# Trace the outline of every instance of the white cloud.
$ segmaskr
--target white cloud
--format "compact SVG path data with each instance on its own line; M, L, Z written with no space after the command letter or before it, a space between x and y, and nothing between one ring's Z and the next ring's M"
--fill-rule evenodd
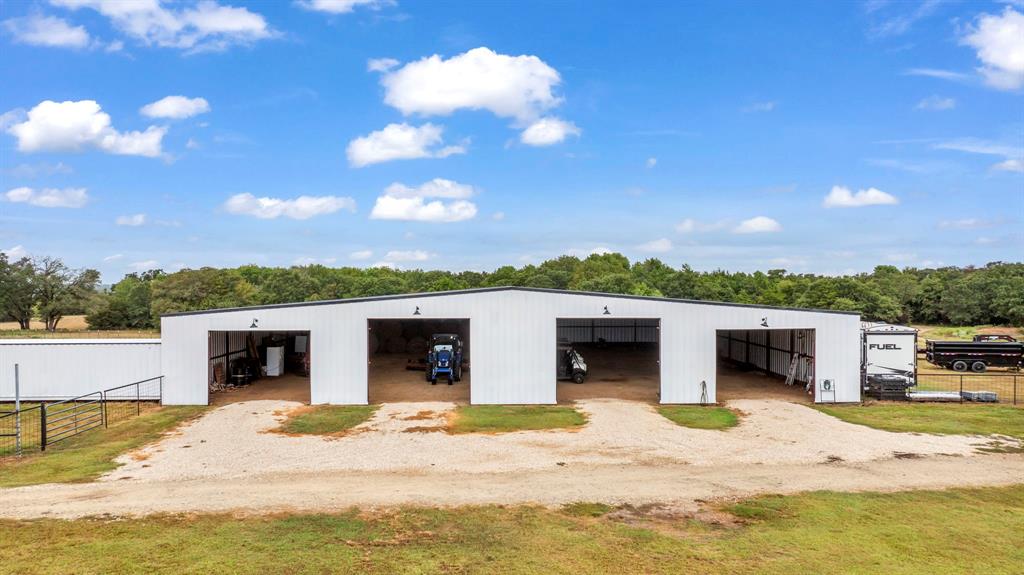
M991 166L994 170L1020 173L1024 173L1024 161L1017 159L1008 159Z
M893 14L891 11L877 18L868 31L868 36L875 39L889 37L899 36L909 31L916 22L929 16L941 4L942 0L924 0L916 5L913 11ZM894 5L900 8L904 7L905 3L898 3ZM869 12L879 12L878 7Z
M17 245L6 249L0 250L0 252L4 253L10 260L17 260L28 256L27 250L21 245Z
M15 42L37 46L73 48L87 48L90 44L90 36L83 26L72 26L60 17L37 15L8 19L3 22L4 27L12 36Z
M651 253L665 253L671 251L673 247L671 240L667 238L662 238L646 242L637 246L638 250Z
M125 256L122 254L114 254L105 257L101 260L104 262L110 262L119 260L123 258Z
M192 150L200 149L202 146L198 141L190 137L186 143L186 148Z
M270 28L263 16L244 8L222 5L213 0L202 0L182 9L167 9L161 0L126 1L122 0L49 0L52 4L72 9L89 8L108 18L115 28L147 45L182 49L192 52L222 50L233 45L249 45L256 41L273 37L277 34Z
M137 227L145 224L147 219L145 214L139 213L140 214L124 215L118 216L116 219L116 225L121 226Z
M929 77L939 79L951 81L962 81L967 79L968 75L963 73L944 69L926 68L913 68L905 71L904 75Z
M1015 146L976 138L961 138L954 140L946 141L933 144L932 148L950 150L983 155L1001 156L1005 160L992 166L993 170L1016 172L1024 171L1024 147Z
M151 126L144 131L119 132L111 126L110 116L102 111L98 103L92 100L56 102L47 100L40 103L29 111L24 121L8 126L7 131L18 139L18 149L23 152L56 151L81 151L87 149L96 149L112 154L157 157L162 154L161 146L167 127Z
M569 136L580 136L581 130L572 123L553 117L544 117L529 125L520 135L520 141L525 144L533 146L548 146L562 142Z
M367 60L367 71L374 72L385 72L392 69L400 64L400 61L392 58L376 58Z
M502 221L505 219L506 215L504 212L500 211L493 213L491 217L493 221Z
M875 205L894 205L899 203L898 199L890 194L877 189L873 187L860 190L854 193L847 187L837 185L832 187L831 191L824 199L823 203L824 207L829 208L837 207L844 208L861 207Z
M381 83L385 89L385 102L405 114L448 115L460 109L487 110L500 117L513 118L524 124L534 121L546 111L559 105L563 100L552 92L561 81L558 72L539 58L527 55L511 56L497 53L485 47L479 47L445 60L436 54L407 64L382 76Z
M138 261L128 264L129 268L136 271L146 271L159 268L159 261L152 259L147 260Z
M178 95L171 95L146 105L139 110L142 115L153 118L183 119L211 111L209 103L203 97L189 98Z
M385 268L394 270L398 270L398 266L392 262L382 261L378 261L368 267L373 268Z
M978 70L990 86L1004 90L1015 90L1024 86L1024 15L1007 6L1001 15L983 14L979 16L975 25L968 28L968 32L960 41L975 49L977 58L981 61L982 65Z
M428 123L416 127L405 123L399 124L392 123L381 130L372 132L366 136L356 138L349 143L346 152L349 163L354 167L362 167L377 163L403 159L430 158L442 158L455 154L465 153L465 147L460 145L444 146L442 137L443 127Z
M330 265L338 261L333 257L319 258L308 256L296 257L291 263L296 266L307 266L316 264L323 265Z
M743 221L737 226L733 228L733 232L739 234L763 233L778 232L782 230L782 226L775 220L771 218L763 216L757 216Z
M675 226L677 232L685 234L699 232L707 232L719 230L727 227L728 223L724 220L716 222L704 222L691 218L685 218Z
M771 112L777 107L777 103L773 101L766 101L764 102L756 102L742 108L741 111L745 113Z
M602 246L598 246L589 251L589 255L605 255L613 253L612 249Z
M436 222L454 222L472 219L478 212L475 204L466 200L476 192L472 186L437 178L414 188L400 183L394 183L387 187L384 194L378 197L370 215L371 219ZM438 199L429 202L428 198L439 198L453 200L448 203Z
M932 95L919 101L915 107L918 110L927 110L938 111L949 110L955 108L956 102L954 98L942 97L936 95Z
M393 4L393 0L299 0L295 3L306 10L323 12L331 14L340 14L351 13L357 7L366 7L372 9L378 9L383 6Z
M50 188L45 188L38 190L28 187L18 187L8 191L3 195L8 202L17 203L26 203L34 206L48 208L82 208L88 201L88 196L86 188L66 188L62 189Z
M226 211L233 214L253 216L262 219L272 219L280 217L302 220L321 215L329 214L344 209L354 212L356 207L355 201L351 197L328 196L300 196L294 199L282 199L266 197L258 198L249 193L241 193L230 197L223 206Z
M646 160L645 164L647 168L652 168L656 166L658 161L659 160L655 157L651 157Z
M963 219L939 221L938 227L942 229L963 229L961 230L990 228L1000 224L1002 222L995 220L986 220L978 218L963 218Z
M349 258L353 260L365 260L370 258L374 255L372 250L360 250L349 253Z
M388 251L384 257L384 261L392 263L401 262L418 262L425 261L431 258L433 256L429 252L422 250L396 250L392 251Z

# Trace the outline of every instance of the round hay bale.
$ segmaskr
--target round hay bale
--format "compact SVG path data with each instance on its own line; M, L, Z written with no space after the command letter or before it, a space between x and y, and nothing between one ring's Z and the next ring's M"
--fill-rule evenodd
M374 326L374 330L378 335L381 341L386 341L392 337L401 335L402 328L401 323L394 321L388 321L384 322L379 322Z
M428 341L425 337L419 336L414 336L407 341L406 351L411 354L421 355L426 353L428 346Z
M368 336L368 349L370 354L376 354L380 347L380 340L375 332L370 332Z
M405 352L407 342L405 339L399 336L393 336L388 339L386 343L385 348L388 353L401 353Z

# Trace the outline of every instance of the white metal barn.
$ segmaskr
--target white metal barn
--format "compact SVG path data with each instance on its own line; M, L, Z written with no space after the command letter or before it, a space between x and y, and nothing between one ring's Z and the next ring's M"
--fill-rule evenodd
M743 363L750 369L806 382L818 402L855 402L860 400L860 317L855 313L779 308L646 297L514 287L503 287L420 294L388 296L168 314L162 318L162 368L165 404L208 404L208 385L215 365L247 353L246 335L254 332L288 334L288 346L308 346L309 397L312 404L368 404L369 355L378 344L373 327L389 322L423 320L447 323L460 330L472 355L468 399L473 404L556 404L556 349L559 336L581 337L588 328L591 340L607 346L614 341L599 334L623 333L635 342L656 340L657 401L668 404L716 402L716 365L722 358Z

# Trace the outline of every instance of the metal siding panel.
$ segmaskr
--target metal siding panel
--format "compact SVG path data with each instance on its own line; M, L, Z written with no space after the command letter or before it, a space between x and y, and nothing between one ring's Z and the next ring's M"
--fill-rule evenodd
M54 400L70 398L127 384L161 375L161 340L51 340L45 339L23 340L0 340L0 401L14 401L14 363L19 364L21 397L25 400Z

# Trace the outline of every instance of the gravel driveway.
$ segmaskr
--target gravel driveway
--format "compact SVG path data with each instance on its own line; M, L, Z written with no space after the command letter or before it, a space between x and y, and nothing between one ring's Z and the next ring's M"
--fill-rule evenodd
M617 400L587 400L577 404L589 417L588 425L575 431L533 431L499 434L451 435L441 431L453 403L399 403L382 405L373 418L343 437L288 436L272 432L289 411L301 404L279 401L253 401L222 406L161 442L119 460L125 465L102 479L108 481L131 479L157 481L211 477L238 478L261 473L339 471L443 471L463 473L494 473L544 469L560 464L608 465L678 463L699 466L806 464L842 461L852 463L891 458L898 454L971 456L989 438L895 433L849 424L808 407L778 400L736 400L729 405L745 414L740 425L727 431L699 430L679 426L660 416L650 404Z
M41 485L0 490L0 518L119 516L188 512L258 513L339 511L355 506L429 505L436 506L527 503L553 505L576 501L597 501L612 504L656 504L691 510L705 500L813 490L876 491L1012 484L1024 478L1024 455L984 455L975 450L993 438L892 433L845 423L805 406L774 400L738 400L728 404L746 414L739 426L723 432L682 428L663 418L649 404L617 400L587 400L577 405L589 415L590 423L580 430L454 435L440 431L452 403L385 404L372 419L343 437L288 436L271 431L298 402L252 401L222 406L151 446L120 458L123 466L94 483Z

